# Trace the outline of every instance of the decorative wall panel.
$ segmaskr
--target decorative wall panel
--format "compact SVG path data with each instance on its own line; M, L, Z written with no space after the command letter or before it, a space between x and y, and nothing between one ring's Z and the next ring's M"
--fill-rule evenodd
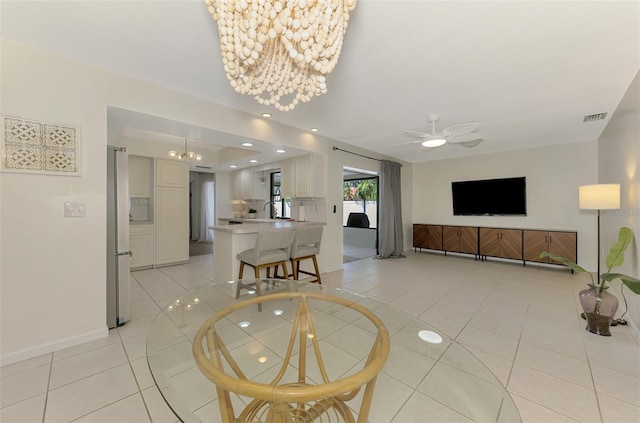
M2 137L1 170L12 172L24 172L57 175L80 176L80 165L79 161L80 153L79 127L43 122L33 121L15 117L2 116L1 129Z

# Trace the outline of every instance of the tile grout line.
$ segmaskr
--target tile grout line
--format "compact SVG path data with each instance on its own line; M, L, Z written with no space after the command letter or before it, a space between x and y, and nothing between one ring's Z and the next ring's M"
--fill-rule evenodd
M53 360L55 352L52 352L51 354L49 372L45 394L45 399L43 408L42 423L44 423L45 419L48 401L49 389L51 381L51 378L54 360Z
M137 386L138 390L138 394L139 394L148 417L150 422L154 422L153 421L150 411L143 394L142 395L142 390L137 376L128 353L125 347L124 342L119 331L118 336L120 339L121 344L128 362L131 371ZM145 346L145 354L146 352L146 344ZM146 333L145 338L146 340ZM155 380L154 383L155 385Z

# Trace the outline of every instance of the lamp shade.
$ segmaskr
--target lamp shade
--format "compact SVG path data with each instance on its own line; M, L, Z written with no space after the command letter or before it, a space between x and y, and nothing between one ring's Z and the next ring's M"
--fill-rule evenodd
M616 209L620 207L620 184L598 184L594 185L579 186L579 209L590 209L594 210L599 209Z

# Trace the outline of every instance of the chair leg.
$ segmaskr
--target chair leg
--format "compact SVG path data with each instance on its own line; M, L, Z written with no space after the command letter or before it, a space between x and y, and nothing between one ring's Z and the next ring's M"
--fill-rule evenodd
M241 279L242 279L244 268L245 263L242 260L240 264L239 274L238 278Z
M320 274L316 257L316 255L313 255L312 258L316 275L318 284L322 284Z
M240 281L241 280L243 275L244 265L245 263L241 261L240 265L238 281L235 283L237 283L236 292L236 299L239 299L241 289L243 285L242 284Z
M256 266L255 268L254 266L255 284L256 292L256 296L260 297L261 296L260 277L259 272L260 274L260 270L259 266ZM261 312L262 310L262 304L258 302L258 311Z

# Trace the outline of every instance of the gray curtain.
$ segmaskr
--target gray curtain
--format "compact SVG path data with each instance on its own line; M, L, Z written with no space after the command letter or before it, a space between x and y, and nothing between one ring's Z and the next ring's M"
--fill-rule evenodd
M401 201L401 169L402 165L396 162L382 160L381 165L379 196L379 208L380 212L379 221L379 253L378 258L391 258L405 257L403 250L404 243L403 238L402 210Z
M213 242L213 231L207 228L215 225L215 174L200 174L201 195L200 196L200 212L199 233L198 242Z

